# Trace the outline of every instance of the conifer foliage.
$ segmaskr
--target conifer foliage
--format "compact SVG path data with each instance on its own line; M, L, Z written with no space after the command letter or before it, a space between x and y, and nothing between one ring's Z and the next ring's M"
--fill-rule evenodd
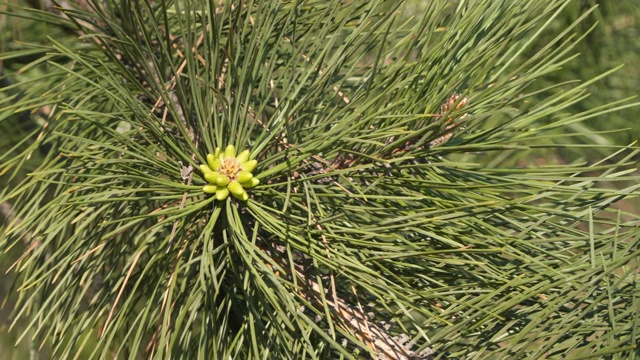
M49 346L55 357L210 359L347 359L514 358L632 356L640 339L640 293L636 284L640 237L637 217L616 209L617 201L638 196L638 178L633 175L637 150L631 146L605 147L610 156L597 162L537 160L538 150L557 147L574 134L557 130L632 104L623 101L575 114L566 109L587 97L587 88L595 79L541 87L535 82L573 60L572 46L584 36L573 23L539 48L532 47L570 0L513 1L509 0L429 1L423 13L404 19L401 1L327 0L90 0L61 2L53 9L20 13L66 30L74 41L52 39L4 54L5 59L27 53L35 59L19 72L39 74L2 89L1 122L15 121L16 112L40 121L31 134L0 156L1 203L10 206L0 244L7 255L22 249L11 270L16 276L15 322L26 324L22 338Z

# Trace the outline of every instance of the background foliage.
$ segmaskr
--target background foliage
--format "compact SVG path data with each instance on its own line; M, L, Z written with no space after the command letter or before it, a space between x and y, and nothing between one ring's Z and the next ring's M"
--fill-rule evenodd
M626 358L638 352L638 293L636 284L638 249L636 150L625 146L638 138L637 107L625 99L638 93L638 11L632 1L608 2L594 9L595 1L540 1L527 3L481 0L470 2L411 2L396 9L397 2L321 1L289 2L78 2L62 15L58 10L28 11L14 4L5 4L2 100L1 141L4 266L18 276L7 308L16 307L7 324L15 323L7 348L19 337L22 350L61 357L79 352L81 357L145 357L324 358L428 356L433 349L435 358L592 357ZM217 202L200 191L204 182L198 168L207 154L232 142L239 149L250 148L259 165L255 172L262 182L248 202ZM605 77L600 76L623 61L629 65Z

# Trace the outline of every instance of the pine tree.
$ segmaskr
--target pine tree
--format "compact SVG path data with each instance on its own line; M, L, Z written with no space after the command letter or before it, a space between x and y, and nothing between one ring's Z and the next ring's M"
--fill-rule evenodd
M608 155L597 162L541 160L546 149L585 147L571 141L573 125L634 104L624 100L572 114L570 109L588 96L588 87L609 73L581 82L549 83L541 82L575 59L573 48L586 34L577 21L560 30L549 27L570 0L513 1L509 0L428 1L422 12L407 20L400 1L89 0L60 3L58 8L22 13L73 35L73 41L56 40L5 53L4 58L28 54L35 59L19 73L37 73L2 89L1 125L14 121L17 113L31 123L23 140L0 156L6 226L0 242L6 254L23 247L11 270L17 274L15 321L28 324L21 337L39 344L49 344L54 358L353 359L628 357L638 353L640 304L636 281L640 238L637 216L615 207L620 200L639 196L635 146L600 146ZM553 34L541 47L535 40Z

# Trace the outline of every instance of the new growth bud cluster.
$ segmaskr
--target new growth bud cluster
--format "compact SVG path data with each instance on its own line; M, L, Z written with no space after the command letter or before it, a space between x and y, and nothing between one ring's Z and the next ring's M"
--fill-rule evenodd
M220 201L227 199L230 194L236 198L243 201L248 200L248 195L245 189L252 188L259 184L259 180L253 177L252 171L254 170L257 164L257 160L249 160L250 155L249 150L245 150L236 156L236 148L232 145L228 145L223 152L220 148L216 148L215 154L207 154L207 163L199 166L208 184L202 188L205 193L215 194L216 199Z

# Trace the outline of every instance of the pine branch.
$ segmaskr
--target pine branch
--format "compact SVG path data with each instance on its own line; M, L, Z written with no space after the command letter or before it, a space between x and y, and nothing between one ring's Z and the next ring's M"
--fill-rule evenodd
M399 1L187 1L170 2L96 0L52 14L84 36L76 41L49 40L38 45L38 60L23 69L31 80L18 80L24 97L0 102L0 122L19 112L31 113L46 109L47 124L35 142L0 155L0 170L11 182L0 193L0 204L13 204L6 212L22 217L3 232L2 247L21 242L24 234L40 242L19 257L16 322L28 320L32 343L51 343L56 357L259 358L336 358L417 359L472 356L503 357L587 356L608 353L631 354L638 337L634 279L640 235L634 216L613 210L619 200L640 197L634 160L639 150L633 146L600 146L609 154L600 161L552 163L540 154L573 144L575 124L633 105L622 101L583 111L574 112L596 80L537 85L573 60L571 53L582 36L578 21L562 29L553 28L567 1L555 0L516 3L481 0L472 3L427 2L418 19L402 19ZM41 159L29 158L37 143L52 144L52 151ZM4 87L0 99L11 99L10 88Z

